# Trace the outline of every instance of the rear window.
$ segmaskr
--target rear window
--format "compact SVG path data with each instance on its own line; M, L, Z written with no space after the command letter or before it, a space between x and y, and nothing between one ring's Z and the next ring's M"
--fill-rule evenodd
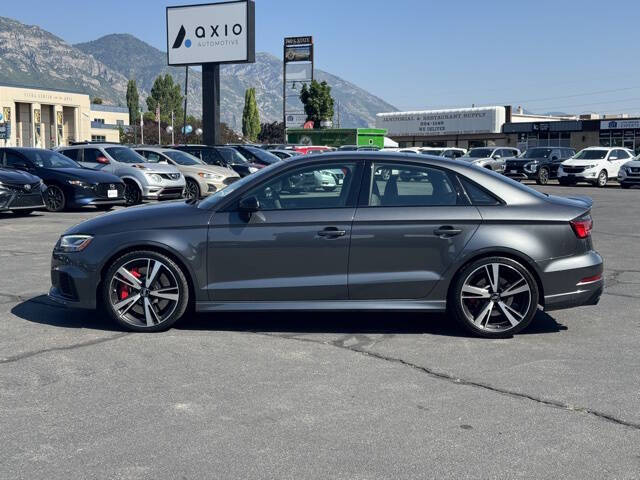
M60 153L69 158L75 161L78 161L79 153L79 149L66 149L68 150L64 150L60 151Z
M499 205L500 201L495 197L484 189L465 177L459 176L461 182L472 204L478 206L486 206Z

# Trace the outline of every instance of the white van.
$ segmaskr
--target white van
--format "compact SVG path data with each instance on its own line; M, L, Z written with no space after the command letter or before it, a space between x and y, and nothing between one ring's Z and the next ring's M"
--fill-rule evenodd
M620 167L630 160L633 156L632 150L620 147L589 147L582 150L572 157L566 160L559 166L557 175L560 185L573 185L579 182L586 182L598 187L603 187L607 184L608 180L617 178Z

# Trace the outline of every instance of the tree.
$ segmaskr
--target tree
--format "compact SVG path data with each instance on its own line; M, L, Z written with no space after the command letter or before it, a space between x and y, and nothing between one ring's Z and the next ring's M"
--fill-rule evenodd
M284 136L284 123L275 121L271 123L263 123L261 126L261 130L257 140L261 143L271 144L276 143L282 143Z
M173 110L175 119L180 119L183 115L183 96L181 93L181 88L179 84L174 82L173 77L169 74L158 76L155 80L149 96L146 101L148 110L155 120L156 107L160 106L160 116L161 122L171 124L171 113Z
M314 128L320 128L321 121L326 120L332 120L334 113L334 101L331 95L331 88L326 81L318 82L313 80L309 88L305 82L301 90L300 99L304 106L304 109L307 116L307 121L314 121Z
M94 104L100 105L103 104L103 100L99 97L94 97L91 103Z
M242 119L242 130L244 137L253 142L257 140L260 133L260 124L259 111L257 105L255 94L255 88L248 88L245 93L245 102Z
M137 85L135 79L130 79L127 85L126 101L129 112L129 125L137 125L139 120L139 95Z

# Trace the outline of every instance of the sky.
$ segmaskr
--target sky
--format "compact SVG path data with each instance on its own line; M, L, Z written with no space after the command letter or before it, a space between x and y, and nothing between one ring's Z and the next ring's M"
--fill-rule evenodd
M314 35L316 67L349 80L402 110L466 107L473 105L521 105L531 112L610 113L640 113L640 64L637 60L640 1L615 0L610 2L586 0L524 1L458 0L256 0L256 49L281 57L283 36ZM129 33L164 51L166 46L165 6L204 2L149 0L56 0L26 0L19 2L3 2L0 15L39 26L72 43L88 41L110 33Z

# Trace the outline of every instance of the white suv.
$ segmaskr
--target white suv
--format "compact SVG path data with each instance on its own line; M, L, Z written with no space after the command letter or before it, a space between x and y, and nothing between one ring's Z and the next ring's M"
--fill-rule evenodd
M616 179L620 168L633 157L633 153L629 149L618 147L589 147L579 151L576 155L565 161L559 166L557 175L560 185L573 185L579 182L586 182L598 187L604 187L607 183L609 179Z

